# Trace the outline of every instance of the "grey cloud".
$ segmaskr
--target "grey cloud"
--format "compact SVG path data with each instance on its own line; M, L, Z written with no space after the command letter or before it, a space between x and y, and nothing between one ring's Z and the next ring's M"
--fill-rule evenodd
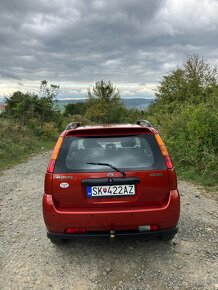
M218 22L214 16L218 14L218 8L213 0L199 0L197 5L211 9L206 3L213 4L212 10L205 11L212 20L207 20L203 18L197 23L197 15L190 20L190 13L182 15L174 5L175 1L169 0L125 0L115 1L97 0L89 1L85 0L75 1L65 0L61 1L41 0L36 2L25 0L16 1L8 0L0 0L0 70L2 79L15 79L25 81L37 81L44 79L59 82L64 81L87 82L93 82L100 79L109 79L114 82L143 82L158 82L161 76L169 70L173 65L180 64L186 55L192 53L198 53L213 61L217 56L218 37L217 36ZM184 5L178 0L185 12L188 1L184 1ZM204 12L200 10L196 13Z

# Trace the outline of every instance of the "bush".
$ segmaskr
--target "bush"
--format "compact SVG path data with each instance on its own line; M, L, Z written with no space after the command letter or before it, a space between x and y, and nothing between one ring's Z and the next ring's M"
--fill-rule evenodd
M32 130L11 120L0 118L0 134L1 138L0 139L0 170L4 168L8 168L8 167L24 160L32 153L41 151L41 147L51 148L52 142L44 141L37 139L32 132Z
M53 123L49 122L51 123L46 122L48 123L44 123L41 130L42 136L45 139L56 140L59 135L59 130L55 127Z
M177 112L163 116L161 124L161 133L168 147L173 160L176 166L181 168L184 172L184 169L189 170L194 168L196 172L202 176L206 175L210 176L212 184L218 177L218 137L217 133L218 115L216 108L211 108L211 106L202 103L197 106L191 105L187 105L183 107Z

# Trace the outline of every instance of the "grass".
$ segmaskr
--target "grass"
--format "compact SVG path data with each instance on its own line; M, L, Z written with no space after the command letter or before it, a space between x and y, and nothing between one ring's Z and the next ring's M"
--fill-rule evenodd
M204 174L203 174L199 172L194 168L188 168L188 169L176 167L176 170L178 177L179 178L183 180L189 181L197 185L201 185L208 188L209 189L213 189L213 187L217 187L217 179L214 175Z
M24 161L33 154L41 152L48 149L52 149L54 145L54 140L46 140L38 138L31 132L31 130L14 122L0 118L0 171L9 168L14 165Z

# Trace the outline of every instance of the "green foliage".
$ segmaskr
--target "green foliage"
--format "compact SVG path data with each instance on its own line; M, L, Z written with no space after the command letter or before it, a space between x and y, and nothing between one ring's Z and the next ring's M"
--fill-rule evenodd
M55 85L48 86L48 81L41 81L39 96L32 93L23 93L19 91L14 92L11 97L5 98L6 107L5 108L5 112L0 115L0 133L1 137L0 144L0 169L4 168L22 161L26 159L30 155L35 152L41 151L43 147L50 148L54 140L58 137L63 121L63 117L56 107L55 101L55 97L58 91L59 87Z
M100 123L118 123L122 121L123 112L125 111L124 105L122 104L119 92L113 85L109 80L108 82L101 80L103 81L98 81L92 89L89 88L87 95L88 96L87 107L88 108L86 112L85 117L89 119L93 122Z
M59 130L55 127L54 123L50 122L44 122L41 130L42 134L42 137L45 139L55 140L59 133Z
M194 55L188 58L182 68L178 67L168 75L163 77L156 94L157 98L154 104L151 105L148 111L149 119L157 126L162 134L170 152L173 160L183 177L191 177L199 181L199 175L204 184L213 185L218 179L218 137L217 133L218 129L218 86L216 69L205 63L202 58Z
M41 98L34 94L28 93L23 93L19 91L15 91L10 98L5 98L6 105L4 115L8 117L14 118L23 124L28 124L28 120L35 119L40 123L52 121L56 122L59 114L58 110L55 108L53 100L49 96L49 98L45 97L41 97Z
M27 159L27 157L34 153L42 151L42 148L50 149L54 146L53 141L41 139L37 139L34 135L31 129L19 124L11 119L0 118L0 137L1 135L0 144L0 170L7 168L17 163L22 162Z
M6 107L3 116L15 120L20 124L25 125L33 130L33 131L37 136L44 135L44 130L45 124L49 123L53 123L53 133L57 132L57 128L61 128L63 117L60 112L56 107L55 98L57 91L59 87L55 85L50 85L49 89L47 81L42 81L40 87L40 96L32 93L23 93L19 91L14 92L10 97L6 97L5 100ZM48 132L45 134L48 135Z
M164 76L156 93L156 101L154 106L159 103L162 104L167 104L167 105L171 111L174 111L174 105L176 108L178 104L191 103L198 104L201 102L207 102L210 97L208 93L208 89L217 85L218 77L216 68L212 67L208 64L205 63L203 59L196 55L193 55L188 58L181 68L179 66L168 75Z
M119 92L113 85L109 80L108 82L101 80L103 81L98 81L92 89L89 88L87 92L87 101L74 104L68 104L65 108L64 116L68 116L68 119L71 115L71 120L80 121L84 119L85 124L89 123L96 124L103 124L135 122L138 118L143 118L145 112L135 109L127 109L122 102L120 96ZM77 114L78 119L76 120L74 119Z
M64 116L74 115L78 114L81 115L85 114L85 113L87 109L87 104L84 102L80 102L76 103L70 103L65 106Z
M90 100L96 98L100 100L104 100L104 101L109 103L113 100L120 100L120 96L119 92L113 85L110 81L106 82L108 81L101 80L96 82L94 87L88 89L88 97Z

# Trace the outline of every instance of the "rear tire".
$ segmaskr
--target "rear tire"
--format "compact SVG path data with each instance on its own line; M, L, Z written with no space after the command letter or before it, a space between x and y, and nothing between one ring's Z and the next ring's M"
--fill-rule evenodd
M60 245L64 244L65 240L62 239L52 238L53 237L49 238L51 243L52 243L59 246Z
M175 237L175 233L165 233L167 234L163 234L161 237L161 240L164 241L170 241Z

